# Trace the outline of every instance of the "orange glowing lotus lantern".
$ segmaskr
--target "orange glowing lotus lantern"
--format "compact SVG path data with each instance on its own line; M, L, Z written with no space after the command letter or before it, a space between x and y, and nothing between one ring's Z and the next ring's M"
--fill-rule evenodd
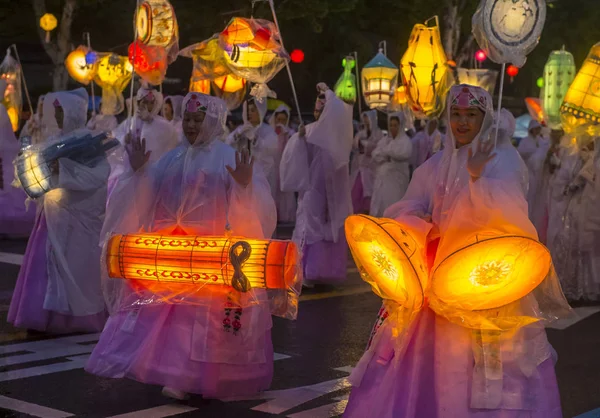
M164 285L173 284L183 286L199 286L207 285L233 288L243 294L254 288L263 289L286 289L295 285L297 278L298 253L295 244L290 241L262 240L217 236L201 236L142 234L132 235L116 235L110 238L107 249L106 260L109 277L126 279L149 290L159 292Z
M18 62L10 55L10 49L8 49L5 59L0 64L0 78L6 82L6 86L3 97L0 98L0 102L5 106L14 132L18 131L19 125L19 121L22 108L22 93L21 88L22 70Z
M421 24L416 24L413 29L409 41L408 48L401 60L401 69L403 84L407 89L408 100L412 110L417 118L438 117L444 109L445 98L451 84L451 75L448 70L447 59L441 42L438 24L431 27Z
M232 19L225 29L219 36L219 43L224 53L225 61L233 73L242 78L257 84L250 93L259 98L267 97L269 91L266 85L286 64L290 57L282 46L279 33L275 24L266 20L237 18Z
M97 65L96 67L96 62L88 62L86 55L90 52L88 48L84 46L79 46L69 54L65 60L65 65L70 76L76 81L82 84L87 85L93 80L96 75Z

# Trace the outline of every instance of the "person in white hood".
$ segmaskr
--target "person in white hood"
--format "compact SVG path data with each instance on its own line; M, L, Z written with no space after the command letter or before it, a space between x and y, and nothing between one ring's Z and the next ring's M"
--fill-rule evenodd
M378 125L376 109L362 113L363 129L356 134L354 141L353 150L355 154L351 164L351 176L350 180L352 187L352 200L354 213L369 213L375 180L375 173L377 164L372 160L372 153L384 135Z
M262 170L268 180L271 187L272 195L275 199L278 190L277 183L277 168L276 164L278 148L278 138L273 128L268 124L264 122L267 109L267 102L266 98L262 100L252 98L244 102L243 107L243 124L237 128L227 137L225 142L240 152L245 149L249 150L252 157L255 158L257 167Z
M110 167L104 155L87 164L83 164L67 158L59 158L53 166L56 187L37 200L39 210L34 228L29 240L9 310L8 321L17 327L52 333L97 332L102 330L107 317L101 286L101 250L98 245L105 212L108 178ZM45 140L49 145L66 135L84 129L87 113L88 97L84 88L73 91L49 93L44 102L44 127L56 135Z
M414 171L443 147L444 136L438 129L439 121L436 119L429 119L426 123L426 127L411 138L413 148L411 160L411 164Z
M401 199L406 191L410 180L410 172L409 163L412 153L412 142L405 132L405 117L403 113L393 113L388 116L388 134L381 139L372 154L372 158L377 166L373 196L371 200L370 215L381 217L387 208Z
M280 167L282 155L289 140L295 132L289 127L290 115L290 111L288 107L282 104L274 111L270 118L269 123L274 130L278 137L278 151L276 161L276 174L277 180L276 187L277 191L275 200L277 207L278 221L281 223L295 223L297 206L295 193L291 192L285 192L281 191L280 183Z
M179 135L181 134L181 122L183 113L182 112L182 104L184 97L179 95L174 96L167 96L164 101L161 114L169 122L170 122Z

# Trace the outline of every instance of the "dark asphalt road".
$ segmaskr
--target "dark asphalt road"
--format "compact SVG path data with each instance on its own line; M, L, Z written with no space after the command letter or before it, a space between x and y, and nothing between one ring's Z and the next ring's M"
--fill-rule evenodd
M0 416L15 417L28 416L49 417L101 417L156 418L169 416L202 417L262 417L325 418L339 416L345 407L350 386L345 378L364 350L380 301L359 278L353 266L349 266L348 282L338 288L324 287L304 292L302 297L299 319L295 322L275 319L272 338L277 356L272 390L255 399L222 401L193 398L186 404L177 404L161 396L161 388L124 380L101 379L84 372L83 366L97 339L96 335L63 336L54 338L42 335L29 335L5 323L11 293L17 277L19 257L10 254L23 254L25 243L0 241ZM549 329L549 338L559 355L557 370L565 417L575 417L600 407L600 306L576 310L583 318L557 325L562 329ZM584 417L600 417L600 413Z

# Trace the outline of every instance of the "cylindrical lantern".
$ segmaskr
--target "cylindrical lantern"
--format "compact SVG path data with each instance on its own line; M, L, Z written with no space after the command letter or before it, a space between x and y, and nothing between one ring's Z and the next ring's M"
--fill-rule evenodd
M546 14L546 7L545 0L481 0L478 8L472 19L472 30L477 43L490 59L497 63L512 63L520 68L525 64L527 54L533 50L538 43L544 26Z
M46 40L45 38L46 43L50 43L50 32L54 30L57 26L57 20L56 18L53 14L47 13L40 18L40 26L46 33Z
M548 118L549 126L556 127L561 124L560 113L560 108L569 88L575 77L576 71L573 55L564 50L552 51L544 68L544 74L542 81L543 94L541 95L543 108Z
M371 109L384 108L389 105L396 89L399 71L397 67L380 51L372 60L363 67L362 72L362 90L365 101Z
M144 44L154 46L168 47L178 36L178 31L177 22L173 6L167 0L146 0L141 3L135 16L135 24L137 28L138 40Z
M451 79L447 64L447 59L440 38L439 26L428 27L422 24L416 24L413 29L409 41L408 48L401 60L401 67L403 83L407 88L408 99L413 111L418 118L438 117L444 109L445 98L449 88Z
M600 123L600 43L596 43L591 50L568 90L561 108L561 116L565 130L570 131L579 126L590 126L596 128Z
M294 284L297 279L298 252L295 245L292 241L260 240L219 236L189 236L146 234L134 234L132 235L116 235L110 238L107 248L106 260L109 277L136 281L151 282L144 286L149 287L163 283L172 283L188 285L213 285L230 286L241 292L246 292L253 288L270 289L286 289Z
M475 69L457 68L457 74L458 84L467 84L480 87L486 90L493 96L495 89L498 71L487 69Z
M19 64L11 55L9 49L5 58L0 65L0 78L6 82L6 88L4 92L4 96L0 98L1 103L5 106L14 132L16 132L19 128L19 123L22 106L22 98L21 81L22 79L21 68Z
M85 46L80 46L69 54L65 60L65 65L70 76L76 81L82 84L87 85L93 80L96 75L96 67L95 63L88 63L87 56L90 51Z
M356 64L355 58L351 56L347 56L342 62L342 64L344 71L334 86L334 92L338 97L347 102L355 102L357 98L356 78L352 71L355 68Z

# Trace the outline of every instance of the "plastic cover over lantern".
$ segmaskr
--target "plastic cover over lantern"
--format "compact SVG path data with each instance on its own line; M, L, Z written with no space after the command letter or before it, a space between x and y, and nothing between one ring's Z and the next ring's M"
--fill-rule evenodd
M477 42L491 60L497 63L511 63L521 68L526 63L526 57L537 45L544 26L546 15L546 5L545 0L481 0L477 10L472 19L472 31Z
M284 67L289 59L289 55L282 46L280 35L275 24L269 21L260 19L250 19L235 17L229 23L225 29L219 36L219 42L222 49L228 66L234 74L255 84L250 94L260 99L265 98L271 93L266 84Z
M102 114L115 115L120 113L124 110L125 102L122 93L125 88L131 79L133 71L133 68L127 57L110 54L98 54L96 76L94 80L102 89Z
M211 84L210 80L204 79L197 79L192 76L190 80L189 91L192 92L196 92L208 95L210 95L210 84Z
M295 243L288 241L251 239L231 236L193 236L174 228L168 233L146 233L112 236L105 246L105 257L108 276L114 279L123 279L131 292L131 299L125 298L119 302L121 309L131 308L128 302L149 304L158 303L197 305L214 304L214 294L227 295L242 307L264 302L267 297L274 314L295 320L297 313L298 297L302 279L299 267L300 258Z
M486 90L493 97L495 89L498 73L498 71L489 69L477 69L457 68L457 76L458 84L467 84L480 87Z
M415 24L409 39L408 48L401 60L401 68L403 83L407 88L407 95L410 106L416 117L420 119L439 116L443 110L446 96L452 82L452 77L447 65L447 59L441 42L438 24L432 27L421 24Z
M561 124L560 109L568 90L576 75L576 68L572 54L564 50L552 51L544 68L544 72L541 97L544 110L547 116L550 127L556 127Z
M356 65L355 57L347 56L342 62L342 64L344 71L334 86L334 92L338 97L346 102L356 102L357 97L356 78L353 72Z
M247 94L247 83L245 79L239 77L234 74L231 74L217 78L210 83L215 96L221 98L226 103L228 110L233 110L238 108L243 102Z
M596 43L590 51L587 57L568 90L561 108L561 117L565 131L572 132L580 128L588 130L591 135L596 136L600 133L600 43Z
M76 81L82 84L87 85L93 80L96 75L97 67L97 61L93 62L87 62L86 56L90 51L86 46L79 46L70 53L65 60L65 65L70 76Z
M6 82L6 87L4 91L4 95L2 101L6 109L14 132L18 131L21 111L22 109L22 101L21 78L22 77L21 68L16 60L11 56L9 48L6 56L0 65L0 78Z
M384 108L389 105L397 87L399 69L380 51L373 59L364 66L361 73L362 81L362 90L365 101L369 107L373 109L380 108Z

